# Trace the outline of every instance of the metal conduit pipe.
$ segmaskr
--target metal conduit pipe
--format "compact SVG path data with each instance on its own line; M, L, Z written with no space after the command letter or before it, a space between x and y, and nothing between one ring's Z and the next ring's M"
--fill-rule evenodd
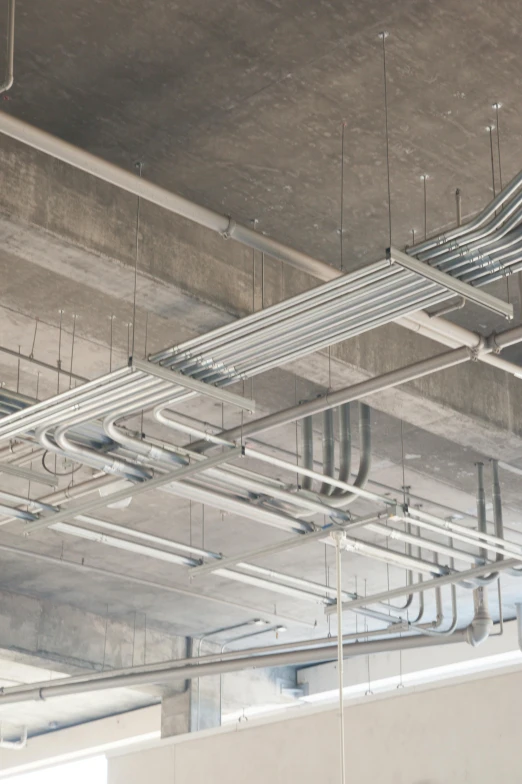
M388 263L382 261L350 274L350 284L346 286L346 278L333 268L325 265L327 271L331 271L330 277L321 277L324 282L317 288L308 289L304 293L282 301L276 304L218 328L207 335L197 337L149 356L151 362L159 362L163 365L170 366L186 359L193 359L195 355L252 334L253 328L267 327L279 324L282 318L299 315L329 301L343 291L346 304L352 304L365 294L370 284L374 285L383 279L389 282L390 269Z
M310 338L303 338L290 350L285 347L281 347L277 350L272 351L270 358L259 364L259 357L248 366L235 365L230 371L229 379L237 380L252 375L258 374L308 355L313 352L321 350L335 343L355 336L361 333L389 323L395 319L419 309L437 304L447 299L447 295L427 297L421 300L412 301L400 307L393 308L381 315L376 316L361 324L357 324L347 330L341 329L333 333L328 331L323 337L316 338L310 342ZM207 383L217 383L220 378L218 373L204 378ZM203 380L202 375L199 380Z
M7 34L6 72L5 77L2 83L0 83L0 94L9 90L13 84L14 78L14 51L15 29L15 0L8 0Z
M99 388L109 389L116 384L122 382L125 377L133 375L130 367L125 367L87 382L80 387L70 389L60 393L55 396L31 405L31 415L35 416L39 413L54 410L58 411L67 406L71 407L72 398L76 404L90 398L99 393ZM27 418L27 413L24 408L4 419L0 427L0 433L3 434L6 423L10 424L19 420ZM136 377L140 377L144 374L137 374Z
M499 461L495 459L491 459L492 473L492 498L495 534L499 539L504 539L504 532L502 506L501 490L499 478ZM506 570L506 574L518 577L522 576L522 568L512 567L514 568ZM498 551L496 561L502 561L506 555Z
M373 313L363 320L344 319L342 323L337 321L333 327L322 329L313 324L312 340L310 336L310 328L296 339L274 342L260 350L251 351L239 357L235 355L230 357L231 366L222 368L219 362L216 370L211 355L206 360L199 356L191 368L185 368L181 365L174 365L175 369L188 373L198 380L221 385L236 380L257 374L307 355L314 351L320 350L335 343L387 323L396 318L422 308L436 304L448 299L445 289L443 294L427 295L420 299L411 297L400 304L393 307L388 306L379 312Z
M468 234L484 225L488 220L494 216L498 209L522 187L522 171L474 218L470 221L453 229L437 235L425 241L412 246L409 250L414 256L424 252L438 247L445 243Z
M89 390L84 393L79 393L75 399L60 401L57 405L50 402L49 406L40 410L34 410L38 404L31 405L30 410L23 410L19 412L22 416L13 421L16 414L12 414L6 417L0 427L0 439L12 438L45 425L49 427L61 423L69 416L79 416L80 412L88 411L122 397L129 396L136 390L140 389L146 379L142 374L134 378L127 376L123 378L116 378L105 384L101 389Z
M505 276L513 274L513 269L519 260L522 250L522 242L519 242L508 251L491 253L477 264L472 264L468 265L468 269L462 269L459 275L460 279L464 282L483 286L488 277L492 273L500 273Z
M105 674L102 678L95 674L89 679L76 684L65 678L59 681L46 681L35 684L29 689L25 687L12 687L3 689L0 693L0 705L6 705L51 699L55 697L80 694L109 689L164 683L232 672L248 669L312 663L336 660L336 651L334 645L323 646L280 653L243 656L236 655L232 658L221 661L197 664L190 664L160 671L148 670L122 675ZM422 635L343 645L343 658L400 650L430 647L435 645L466 642L466 631L454 633L451 637L441 638L426 637Z
M397 268L385 268L379 263L367 267L363 277L355 273L355 280L347 285L345 277L341 277L316 289L311 289L303 295L287 300L213 331L208 334L152 355L151 362L160 361L162 365L186 370L205 354L211 351L212 358L229 359L240 354L253 345L264 347L268 342L268 338L287 337L290 324L293 338L298 327L302 331L310 329L319 317L338 317L349 309L350 315L354 311L385 300L391 286L399 278L406 278L405 272ZM413 278L408 287L415 287L421 282Z
M333 477L335 468L335 443L334 436L333 413L333 409L328 409L323 412L323 430L322 437L323 459L323 474L329 477ZM332 495L334 487L331 484L323 482L320 489L320 494L327 497Z
M347 537L343 542L343 548L351 552L397 566L417 572L432 575L444 575L448 574L448 568L437 564L400 553L357 539Z
M496 554L508 555L518 558L522 558L522 547L516 544L497 539L497 537L491 535L477 536L477 532L470 528L459 526L448 521L441 521L434 518L437 522L431 522L431 516L427 519L419 518L413 515L409 512L403 519L407 521L411 519L418 527L437 533L446 532L451 531L452 538L469 545L480 546ZM414 513L418 514L417 509Z
M154 445L144 439L140 440L132 437L118 429L115 424L115 417L111 414L103 422L104 429L108 436L117 442L144 457L163 463L170 463L185 464L187 461L171 451ZM230 471L224 470L212 469L207 472L207 477L214 478L230 487L233 491L237 492L238 488L251 491L256 489L261 492L290 504L296 504L296 496L283 490L276 489L263 484L250 477L244 479ZM341 519L336 512L322 504L309 500L305 500L301 503L314 513L333 515ZM171 420L167 420L170 426L177 427ZM118 419L122 413L118 412Z
M280 585L291 585L295 587L302 588L313 593L325 604L330 603L324 599L336 599L336 593L335 588L291 575L279 572L273 569L258 566L253 564L238 561L235 565L253 574L257 574ZM389 613L386 613L375 611L370 611L372 617L388 624L402 619L397 616ZM343 598L355 598L356 595L347 591L342 591ZM330 530L325 532L325 538L334 531Z
M358 473L353 486L359 489L363 489L367 483L371 467L372 448L371 437L371 408L363 403L359 403L360 460ZM349 476L351 467L351 440L349 403L339 406L341 467L343 476ZM329 485L330 491L325 493L324 489L329 483L323 482L319 496L336 496L328 499L328 504L339 509L349 505L359 497L356 492L344 491L340 488ZM331 413L331 425L328 429L328 437L330 464L330 470L324 470L324 458L323 462L323 473L330 477L334 476L333 463L333 409L329 409L323 414ZM323 454L325 436L323 430ZM339 481L347 481L341 479L341 471L340 469ZM326 418L323 423L326 427Z
M477 511L478 531L483 534L487 534L486 505L483 474L483 464L479 461L476 465L477 469ZM498 572L494 572L489 575L483 576L479 581L479 595L480 603L485 605L487 610L487 593L483 590L485 586L499 578ZM480 550L481 561L485 562L487 557L487 548L483 546ZM495 535L498 539L498 533L495 529ZM482 590L482 596L480 593Z
M305 468L309 470L314 470L314 455L313 432L313 417L305 417L302 422L301 432L303 463ZM312 490L312 478L306 475L301 478L301 485L304 490Z
M385 602L390 599L400 597L411 592L417 593L460 582L477 576L481 576L488 573L491 568L491 564L486 564L467 570L460 572L455 572L435 578L431 580L409 586L403 586L368 596L359 596L358 598L347 603L343 603L342 611L352 611L360 607L366 607L372 604ZM499 569L503 570L522 563L522 557L507 559L499 564ZM338 609L334 606L325 608L325 612L328 616Z
M498 241L503 238L519 225L522 217L517 213L504 223L504 212L502 212L497 219L493 221L486 235L486 232L481 232L470 236L465 244L459 246L456 251L445 253L438 265L442 271L452 271L461 267L466 261L462 257L462 251L464 251L464 255L479 252L482 257L485 248L495 247ZM516 207L517 209L522 201L522 197ZM486 236L494 232L494 237Z
M469 361L473 357L467 347L462 347L384 374L334 392L329 392L313 401L291 407L246 423L241 426L224 430L220 433L221 437L231 440L238 438L251 436L289 423L323 411L329 408L377 393L435 372ZM208 446L205 442L198 442L188 446L195 451L200 451ZM522 341L522 329L520 338Z
M63 533L183 566L198 566L198 561L159 549L162 545L202 558L221 559L220 554L132 529L86 515L77 515L76 520L110 531L146 541L158 546L148 547L66 523L58 523L49 527ZM59 507L50 506L49 502L58 500L63 503L85 494L99 485L101 479L114 479L105 476L96 478L48 496L44 499L38 499L31 504L59 512ZM328 587L280 573L273 573L279 580L295 586L317 591L320 596L314 596L308 591L304 592L291 589L296 598L324 602L324 598L329 592ZM254 583L260 587L285 594L289 593L283 584L271 583L266 577L270 574L270 570L262 570L244 562L236 562L237 566L259 572L263 577ZM394 622L394 617L372 610L360 610L361 614L390 624ZM220 573L228 578L236 581L245 582L244 576L226 568L221 568ZM345 592L346 597L354 598L353 594Z
M195 204L184 198L172 193L133 174L27 124L20 120L4 113L0 113L0 132L89 174L161 207L218 233L225 238L232 238L243 244L287 263L313 276L321 277L322 268L326 265L307 255L234 222L231 218ZM338 271L333 268L330 279L338 276Z
M296 510L297 498L296 494L288 491L284 483L235 466L230 466L223 469L211 469L206 472L206 476L212 479L216 479L221 488L225 485L229 491L236 491L244 490L257 492L265 496L280 500L286 504L294 507L294 513L300 516L312 513L326 515L338 521L348 521L348 515L312 498L300 498ZM177 447L173 447L175 453L180 455L180 461L185 463L184 458L201 458L199 454ZM187 430L205 436L206 432L191 426L186 428L183 424L180 432ZM166 417L164 421L174 430L180 430L179 423ZM228 442L223 439L215 438L218 445L234 446L233 442ZM160 417L155 417L159 422L164 420ZM158 410L163 409L160 404ZM307 507L304 511L301 507Z
M473 619L467 630L468 638L468 642L475 647L488 637L493 624L489 611L488 595L486 586L483 585L473 590L473 598L475 611ZM479 461L476 465L477 469L477 511L478 529L480 533L487 533L485 493L483 479L483 464ZM484 560L486 556L486 551L483 547L480 554ZM498 572L487 576L489 578L498 578Z
M244 424L243 427L228 429L220 433L220 436L231 440L235 438L248 437L322 411L328 408L368 396L447 368L461 364L473 358L480 358L483 354L509 346L522 341L522 327L516 327L491 337L471 352L467 345L373 378L334 392L329 392L315 400L283 410ZM205 448L205 443L195 443L190 447L197 451Z
M493 237L488 244L486 253L477 248L473 242L468 246L470 251L461 253L459 260L449 261L444 255L437 265L445 271L451 271L455 269L459 269L459 277L462 281L464 273L472 274L490 266L496 258L509 258L510 254L516 251L519 246L522 239L522 230L520 227L508 233L508 237L497 236Z
M329 637L315 638L288 643L254 647L228 652L208 654L180 659L174 659L164 662L131 667L114 669L110 671L111 677L119 677L134 674L150 673L152 677L160 676L163 671L191 665L195 666L217 662L223 662L245 658L260 654L285 653L305 649L324 647L334 648L337 644L337 637ZM402 621L385 629L357 632L349 634L343 636L343 645L352 641L364 641L368 639L391 636L411 631L410 626L406 621ZM109 673L105 671L95 673L91 672L68 677L60 680L69 684L80 684L105 678ZM25 691L33 691L33 684L26 684L18 687L21 693ZM0 695L4 692L6 687L0 687Z
M106 474L102 474L77 485L73 485L56 492L47 495L37 499L30 499L19 497L19 503L25 505L31 511L38 509L51 511L56 510L58 506L70 500L84 496L102 487L122 481ZM14 521L16 517L9 517L0 522L0 527Z
M56 429L54 436L57 443L65 453L75 455L79 462L88 461L97 463L99 467L107 473L129 475L138 478L148 478L150 474L141 470L130 464L115 458L110 458L106 455L100 457L94 451L81 446L71 441L67 434L71 428L104 412L104 408L94 404L77 416L68 418L66 422ZM132 403L121 407L128 395L124 395L119 404L116 415L118 418L124 414L139 410L144 406L156 402L172 395L172 391L167 382L160 382L156 379L149 379L142 382L141 389L146 391L136 392L132 395ZM137 440L131 439L133 445L141 443ZM172 462L181 462L174 455ZM186 393L187 396L191 396L195 393Z
M310 471L303 466L294 464L277 458L272 455L253 449L248 445L244 447L245 455L279 468L302 475L308 474L312 479L323 480L335 487L338 487L344 491L351 492L363 498L382 503L388 506L395 506L394 502L389 497L381 496L377 494L358 487L344 483L339 480L314 471ZM321 496L310 493L311 498L321 499ZM304 491L299 496L299 498L306 496Z
M465 236L457 238L448 243L443 243L436 248L423 253L415 251L415 255L422 261L433 261L433 259L443 257L445 261L451 261L458 258L458 250L463 249L467 253L491 243L490 235L494 234L498 237L504 236L509 230L517 225L519 216L515 213L522 203L522 194L518 194L482 228L473 232L467 232ZM414 250L410 249L411 256Z
M340 455L338 479L343 482L348 483L351 475L351 432L350 403L340 405L338 409L339 425L339 449ZM334 488L333 496L343 495L340 488ZM310 468L313 468L313 460Z
M331 281L341 275L339 270L312 257L238 224L229 218L197 205L148 182L131 173L117 167L4 113L0 113L0 132L90 174L125 190L148 201L215 231L226 237L231 237L248 246L280 260L323 281ZM522 172L475 218L466 224L413 247L410 251L416 254L437 246L441 243L466 234L481 226L520 188L522 181Z
M259 494L261 498L253 500L263 502L263 497L267 497L267 502L274 498L283 502L288 506L292 506L295 514L299 513L299 507L306 507L304 514L322 514L339 523L348 521L348 515L327 505L272 486L261 479L254 479L250 477L243 477L225 469L210 469L205 475L211 478L216 478L222 486L224 485L231 491L245 490L252 494Z
M153 418L161 424L188 435L197 437L199 439L203 439L216 445L229 446L233 446L232 442L227 441L213 434L207 429L202 429L193 425L186 424L185 422L180 420L180 413L175 418L170 411L167 417L165 411L166 409L165 404L160 404L153 409ZM185 419L189 419L187 416Z
M470 564L476 564L477 558L471 553L450 547L438 542L424 538L421 539L422 547L433 552L456 558ZM400 531L392 527L378 523L368 523L365 527L366 530L377 533L390 539L405 542L411 545L418 545L419 536Z
M258 374L265 371L327 347L331 345L387 323L410 312L437 304L449 298L447 293L433 295L428 292L424 298L415 300L407 300L394 307L386 309L382 314L377 313L362 324L356 323L350 327L344 323L351 319L346 319L333 329L327 327L316 327L311 338L309 330L296 341L285 341L260 358L259 352L253 352L251 361L234 362L233 372L236 376ZM214 383L214 378L209 374L204 380Z
M354 482L354 487L360 489L366 486L371 468L372 457L371 420L371 410L369 406L363 403L359 403L359 426L360 454L358 474ZM342 492L334 499L332 499L331 504L336 507L342 508L354 502L358 496L355 492Z
M452 602L452 621L447 631L440 628L444 623L444 616L442 600L442 592L440 587L435 588L436 600L436 621L433 627L424 627L424 633L436 636L447 635L451 635L455 630L458 624L458 616L457 605L456 588L454 584L450 586ZM438 563L438 555L435 553L434 558L435 563ZM454 565L452 561L451 565L452 569Z
M228 340L211 349L199 347L196 355L188 359L177 359L167 360L164 364L192 375L208 350L213 362L222 362L227 366L232 363L236 369L248 361L253 365L271 357L277 352L288 353L292 347L310 341L311 334L315 338L320 335L330 339L330 344L336 341L336 335L341 335L354 326L358 325L363 317L369 318L378 316L384 309L389 313L391 304L395 303L397 308L405 305L412 311L410 303L430 294L440 292L440 288L431 282L413 277L404 271L390 281L389 279L378 286L373 285L368 293L364 292L356 297L343 295L320 307L311 308L298 317L292 316L287 318L285 323L278 320L274 326L264 329L249 330L245 338ZM397 291L390 295L390 289L399 276L403 283L397 285ZM444 291L444 298L448 299L448 293ZM205 373L213 373L210 367ZM214 341L209 340L210 347ZM382 288L382 294L377 293Z
M277 512L255 506L239 499L214 490L210 491L199 486L176 481L165 487L165 491L196 502L210 505L223 511L227 511L253 521L260 522L283 530L300 533L310 532L314 528L308 522Z

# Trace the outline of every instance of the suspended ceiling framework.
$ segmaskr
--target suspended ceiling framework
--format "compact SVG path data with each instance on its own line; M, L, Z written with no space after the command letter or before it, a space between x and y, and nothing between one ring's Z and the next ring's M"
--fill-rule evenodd
M98 611L106 605L111 614L126 614L137 609L147 615L148 622L167 624L181 634L202 634L211 628L259 615L288 627L290 639L321 635L328 629L324 606L332 603L334 590L326 588L334 554L323 546L323 531L316 536L316 526L349 524L348 516L331 509L324 489L315 484L301 515L295 515L296 483L302 484L290 467L296 462L296 426L292 419L288 425L246 438L249 423L267 412L312 400L330 386L334 389L347 386L336 363L313 380L304 376L294 378L290 368L282 371L277 368L298 358L297 351L308 357L313 369L313 353L332 343L389 323L397 317L408 318L420 307L437 307L465 291L467 306L453 315L463 325L488 335L495 330L510 330L514 324L502 320L511 312L505 305L507 279L501 274L494 287L460 290L461 284L469 285L475 270L478 276L499 276L504 264L518 263L517 231L519 208L512 192L495 217L495 205L490 210L487 226L496 220L500 231L507 227L512 241L508 249L503 244L505 238L495 235L494 254L485 258L480 237L470 237L478 245L466 247L464 255L450 244L413 248L408 254L392 250L391 258L383 252L388 244L381 114L378 114L382 76L372 7L349 11L358 17L342 22L354 32L357 28L362 44L353 42L347 54L345 42L332 52L332 36L338 34L324 8L314 16L311 7L301 6L298 12L303 32L295 37L296 53L286 52L292 58L293 80L275 78L263 97L233 101L231 95L218 98L224 105L211 115L200 91L201 106L197 124L197 107L185 107L189 93L179 95L177 122L168 126L179 138L159 139L159 132L150 143L150 161L146 177L173 190L183 190L188 196L198 195L198 181L204 190L199 200L246 223L257 213L263 232L291 243L326 261L338 261L338 190L324 200L317 198L320 189L338 181L339 123L320 123L309 102L300 99L303 91L321 92L336 70L346 73L346 57L360 60L359 75L371 65L364 99L358 95L359 104L370 108L358 112L359 121L370 124L362 135L348 123L347 138L376 151L359 149L361 164L350 171L360 184L351 192L347 180L345 194L346 234L343 234L344 250L351 266L373 263L330 284L326 283L310 295L319 311L310 309L305 318L302 311L291 316L298 321L279 322L280 311L268 328L275 345L264 339L253 348L247 345L261 325L254 316L217 336L211 347L201 325L195 330L204 334L187 346L183 326L170 335L167 328L175 325L175 317L164 325L153 315L147 325L147 351L144 351L144 320L136 332L139 350L134 352L134 367L127 368L127 356L133 340L132 314L107 288L107 293L93 298L93 290L46 267L45 252L37 261L23 257L2 297L3 346L55 367L59 351L61 373L2 354L3 377L5 378L2 399L5 413L12 411L13 404L25 407L23 412L0 424L6 446L20 436L31 439L4 456L10 467L1 475L4 507L20 506L15 496L46 497L69 486L73 469L74 486L98 476L96 492L69 504L89 503L94 497L100 506L83 512L84 519L70 520L70 513L58 511L52 498L21 510L23 518L7 523L1 533L2 544L63 560L50 568L50 563L4 552L3 586L15 592L63 599L65 588L68 602ZM406 543L383 536L383 525L403 530L411 521L392 501L404 502L402 484L411 485L411 507L421 504L421 512L443 519L453 515L462 526L474 526L475 462L488 459L489 454L476 452L372 410L372 465L369 482L350 506L354 518L372 517L373 529L355 531L370 547L375 545L411 557ZM422 217L406 213L418 206L422 192L418 173L427 170L426 156L430 158L429 217L434 227L451 224L454 209L453 193L455 170L462 178L465 213L479 212L492 198L488 167L488 137L477 126L466 146L458 142L455 109L447 109L444 119L437 109L418 102L410 129L392 125L392 223L401 248L410 243L409 225ZM125 112L137 112L135 125L119 111L116 100L104 127L88 130L80 111L86 111L88 104L62 115L63 126L58 127L60 112L55 111L51 122L44 107L41 88L37 96L30 61L24 73L24 36L35 21L21 9L19 83L11 94L10 113L56 133L121 165L123 157L128 165L123 146L115 150L102 141L111 137L125 140L125 145L144 146L137 141L143 130L138 109L129 102ZM48 413L47 406L31 409L38 384L37 398L50 398L58 392L57 404L81 394L83 380L109 373L106 383L117 398L121 385L136 385L130 403L139 404L135 396L153 391L155 406L177 396L180 377L170 376L170 366L200 380L218 383L218 391L176 401L168 414L151 407L141 416L141 407L128 411L122 394L122 409L104 405L95 398L75 449L91 449L94 441L98 459L78 453L54 456L53 451L63 450L68 432L58 434L54 426L63 422L60 413L48 432L45 420L26 423L24 417ZM396 113L405 88L396 81L403 72L404 78L423 83L420 64L431 58L417 58L415 69L406 30L422 25L425 47L437 32L455 24L454 12L443 4L437 10L420 5L401 21L401 37L397 36L395 66L390 65L391 97L397 93ZM400 567L386 567L382 551L372 559L360 552L346 554L345 591L375 593L406 584L405 565L412 562L400 560ZM205 167L194 167L194 150L209 158L208 145L218 149L216 133L229 134L231 118L240 123L244 137L251 140L244 162L224 160L216 154L205 174L211 182L202 182ZM483 100L471 90L450 91L450 62L446 81L434 82L433 98L447 105L466 106L466 112L459 107L459 124L491 114L489 98ZM272 545L284 538L313 535L310 542L240 567L236 562L215 572L195 572L219 559ZM506 539L513 543L513 554L522 540L518 532L519 505L516 474L501 469ZM172 595L150 587L141 593L136 584L100 573L90 575L88 592L84 575L63 565L64 559L180 588L186 591L173 601ZM266 295L276 291L275 276L280 274L280 265L258 263L265 279L255 284L238 276L243 304L254 295L254 310L263 312ZM507 105L504 186L519 169L516 157L507 153L517 139L515 116ZM190 427L206 431L206 445L213 443L208 437L235 427L235 435L191 456L178 449L183 446L192 452L190 441L200 438ZM295 106L307 107L308 121L301 124L309 137L308 145L280 125L286 115L295 117ZM431 117L433 132L445 141L429 155L414 141L426 117ZM163 471L186 471L179 479L197 480L198 492L179 489L173 494ZM474 615L470 588L459 588L459 626L465 626ZM262 159L263 136L271 139L270 154L287 155L291 166L251 163ZM67 30L71 66L64 78L71 79L76 67L81 67L82 48L75 45L75 29ZM506 614L513 616L513 604L519 590L516 577L505 577L504 600ZM314 469L321 473L322 416L314 418ZM115 454L111 412L124 416L120 437L133 440ZM352 406L353 474L360 456L358 406ZM345 632L354 631L357 617L372 630L383 620L378 618L345 614ZM286 581L260 571L264 568L294 577L294 584L278 590L266 583ZM368 299L371 307L353 289L365 275L373 276ZM124 65L122 84L138 91L143 88L143 73L133 79ZM500 34L500 22L492 9L484 23L493 37ZM120 509L108 507L110 497L100 495L106 486L120 493ZM308 182L314 182L313 223L304 202ZM249 14L262 13L259 8L244 11L242 35L256 29ZM193 32L204 29L209 34L196 8L193 17L184 21ZM235 490L230 502L230 488L226 498L216 503L216 492L223 493L223 470ZM91 116L103 117L108 95L97 91L98 111ZM443 595L445 617L449 626L452 611L449 588ZM445 284L419 273L437 268L445 274ZM434 596L426 597L426 620L435 621ZM108 30L121 22L112 8L103 22ZM228 137L227 155L241 156L241 146ZM384 180L380 186L369 174L380 161ZM517 277L511 279L511 301L517 314ZM445 572L443 567L424 566L426 578ZM342 95L352 100L359 89L345 83ZM311 35L318 50L317 65L309 59ZM291 186L281 180L285 172L300 172ZM72 11L64 26L80 24L79 12ZM214 19L212 23L222 36L233 34ZM462 350L461 361L479 359L472 351ZM199 479L208 471L210 487L202 491ZM302 452L302 426L297 427L297 451ZM33 446L46 450L33 458L26 454ZM320 161L328 160L337 177L326 166L319 177ZM490 612L497 617L496 595L492 592ZM129 41L117 36L115 48L129 46ZM90 336L100 334L103 319L103 340L95 344ZM53 470L64 475L50 488ZM115 56L112 47L101 60L105 64ZM250 504L248 514L238 514L239 504ZM161 155L180 156L163 166ZM123 474L126 484L114 485L115 475ZM336 412L333 425L336 434L342 430ZM148 481L157 482L157 490L144 491ZM125 117L126 133L114 133ZM332 206L323 217L318 202ZM260 102L267 100L272 108L268 116ZM145 353L150 356L152 367L141 364ZM43 23L41 41L52 32ZM212 604L187 593L212 597ZM135 212L135 201L128 200L129 215ZM130 249L136 237L130 232L126 238ZM478 377L491 371L480 363ZM61 310L62 328L56 329L58 310ZM136 36L149 35L138 24ZM346 297L353 297L350 311L346 309ZM390 57L393 64L393 38L389 41ZM185 69L192 75L203 65ZM230 391L224 388L230 382L239 381ZM110 90L110 80L104 79L104 90ZM141 156L141 150L132 150L134 159ZM14 253L11 240L7 245L7 253ZM486 466L486 482L489 491L489 466ZM330 107L326 116L340 115ZM404 140L411 136L410 154ZM274 133L284 144L273 144ZM437 133L437 121L447 134ZM514 349L507 361L518 359ZM324 55L318 39L323 34ZM496 348L492 342L480 349ZM299 51L299 40L308 44ZM462 28L465 42L470 33ZM7 149L18 151L6 140ZM133 7L125 9L133 19ZM234 70L234 58L226 62ZM142 248L142 264L148 248ZM438 250L446 250L446 256L438 256ZM345 324L339 315L349 314ZM439 541L448 547L447 536ZM54 63L46 62L51 74ZM358 193L358 204L354 201L354 190ZM173 548L165 540L177 541ZM94 246L101 238L91 237ZM462 147L460 156L450 159ZM205 299L212 302L212 290Z

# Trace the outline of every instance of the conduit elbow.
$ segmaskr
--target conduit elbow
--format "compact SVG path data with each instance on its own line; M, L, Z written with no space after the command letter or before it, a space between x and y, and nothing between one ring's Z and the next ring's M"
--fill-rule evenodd
M472 621L467 628L466 633L468 643L474 647L476 647L484 642L489 637L493 624L489 613L483 610L479 610Z

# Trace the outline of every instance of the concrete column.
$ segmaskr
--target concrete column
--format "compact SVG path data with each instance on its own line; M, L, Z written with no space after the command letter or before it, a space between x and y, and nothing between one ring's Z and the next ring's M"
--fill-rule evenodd
M188 680L181 684L171 687L162 693L161 726L161 737L168 737L220 726L221 720L220 680L219 676L213 676L200 679ZM179 652L179 658L187 658L197 654L197 642L192 638L186 638L184 653Z

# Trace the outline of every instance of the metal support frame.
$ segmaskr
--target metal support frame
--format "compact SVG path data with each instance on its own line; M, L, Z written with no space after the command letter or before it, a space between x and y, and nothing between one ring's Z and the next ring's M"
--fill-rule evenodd
M329 534L335 530L350 531L356 528L363 527L369 523L379 519L378 515L372 515L367 517L360 518L338 528L332 526L324 528L277 542L262 548L258 548L229 557L223 557L216 561L203 564L192 569L190 573L190 579L197 578L216 571L225 567L232 566L251 559L261 558L265 556L296 548L314 541L328 538Z
M444 287L455 294L486 309L503 316L509 320L513 319L514 312L513 305L503 301L477 288L456 278L393 247L389 247L386 252L387 256L391 264L396 264Z
M493 565L489 563L474 568L453 573L415 584L403 586L376 594L361 597L342 604L341 612L350 611L373 604L414 593L424 592L430 589L435 589L447 585L452 585L465 579L482 576L491 572ZM495 568L502 570L522 565L522 559L511 558L500 562L498 567L495 563ZM325 608L325 614L330 615L337 612L337 605L333 604Z
M24 534L28 535L35 531L89 512L127 498L135 496L177 481L185 479L200 473L214 466L222 464L242 455L244 450L240 447L236 447L223 454L212 457L205 461L201 461L146 481L100 498L93 499L56 513L45 515L37 521L26 526Z
M151 362L133 359L132 368L173 384L196 392L200 394L217 400L224 403L230 404L245 410L251 413L255 413L255 401L224 390L173 370L167 369Z

